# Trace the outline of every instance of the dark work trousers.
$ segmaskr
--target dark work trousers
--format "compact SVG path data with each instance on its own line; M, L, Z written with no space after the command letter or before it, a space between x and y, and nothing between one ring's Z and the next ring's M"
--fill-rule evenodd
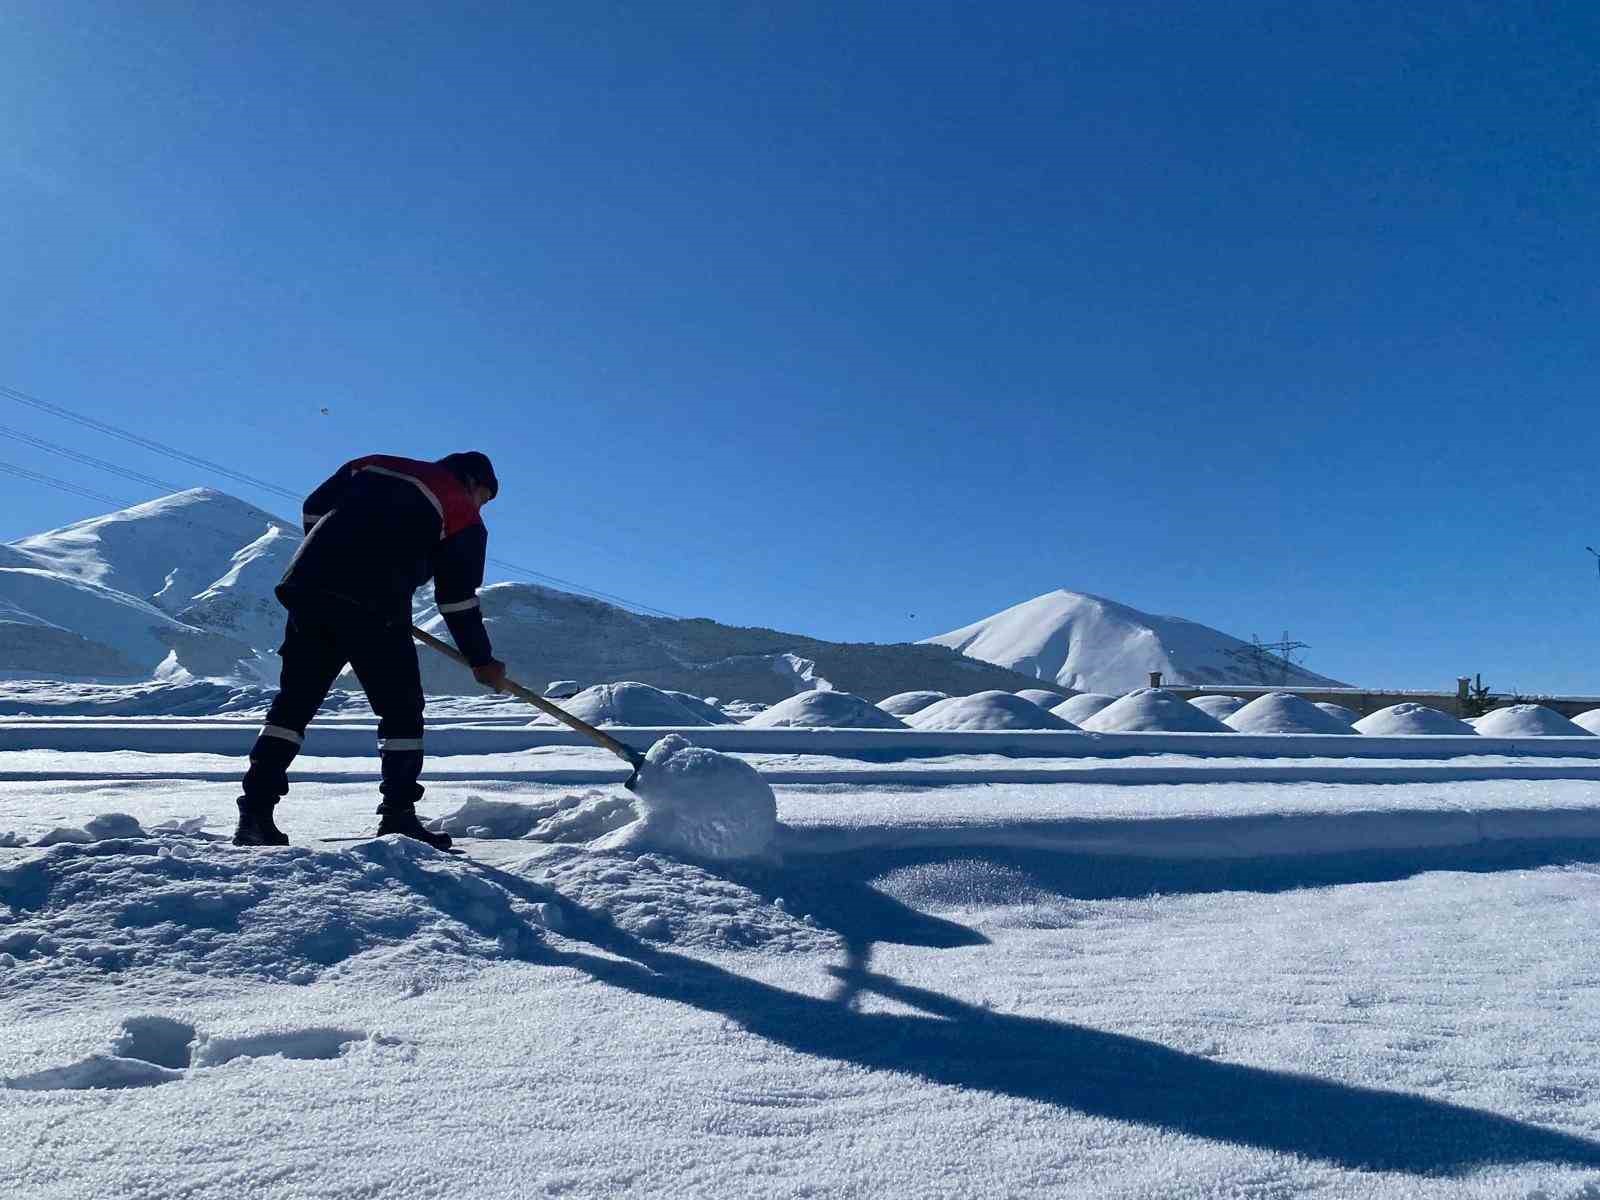
M346 664L352 667L379 721L378 738L382 769L380 814L413 809L424 790L417 782L423 766L423 694L415 648L408 626L390 622L351 603L331 599L325 603L299 603L290 609L282 647L280 688L250 754L250 765L242 783L245 799L273 804L288 791L287 769L299 751L307 727Z

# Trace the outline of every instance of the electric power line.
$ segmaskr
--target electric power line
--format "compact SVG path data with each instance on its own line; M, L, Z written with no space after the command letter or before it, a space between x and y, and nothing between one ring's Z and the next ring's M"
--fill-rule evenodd
M120 506L126 502L95 491L87 489L58 478L26 469L0 460L0 471L20 478L103 503L107 503Z
M189 465L198 467L299 503L304 500L301 494L187 452L158 440L147 438L8 386L0 384L0 396L78 424ZM679 614L530 568L494 556L487 561L499 567L557 587L671 619L682 619ZM0 434L131 480L173 491L181 490L170 483L0 425ZM32 473L23 468L0 466L0 470L102 502L120 505L126 503L51 477Z

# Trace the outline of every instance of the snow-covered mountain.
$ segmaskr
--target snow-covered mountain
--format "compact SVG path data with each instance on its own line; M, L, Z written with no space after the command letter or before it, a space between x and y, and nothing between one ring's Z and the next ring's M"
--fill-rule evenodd
M212 489L193 489L0 546L0 673L113 681L148 678L159 671L187 670L198 676L232 676L248 673L247 663L281 638L282 615L270 593L299 534L294 526L244 502Z
M1101 597L1059 589L1010 608L960 629L925 640L927 644L946 646L968 656L1076 690L1117 694L1146 686L1150 671L1161 671L1165 683L1199 685L1224 684L1281 684L1289 686L1348 686L1277 658L1258 654L1250 643L1188 619L1150 614Z
M298 527L219 491L194 489L0 546L0 675L111 682L189 675L213 679L274 682L284 615L272 592L301 539ZM594 683L634 680L685 692L772 703L804 691L834 687L872 699L917 687L961 693L990 689L1017 690L1031 681L936 646L840 644L772 630L737 628L706 620L649 618L597 600L533 585L502 583L485 588L482 603L494 644L516 677L538 688L556 677ZM483 695L464 669L424 650L425 685L432 694ZM437 630L443 623L431 608L421 607L418 618Z
M942 647L916 644L835 643L770 629L727 626L707 619L675 619L644 616L604 602L531 584L498 582L480 593L484 617L496 650L514 677L539 687L553 679L574 679L586 684L627 679L696 695L774 703L805 691L835 689L873 700L916 688L931 688L958 695L991 689L1014 691L1032 682L1011 671L964 657ZM466 671L439 655L423 654L424 687L432 694L469 694L478 690ZM424 615L424 627L443 636L443 619L432 611Z

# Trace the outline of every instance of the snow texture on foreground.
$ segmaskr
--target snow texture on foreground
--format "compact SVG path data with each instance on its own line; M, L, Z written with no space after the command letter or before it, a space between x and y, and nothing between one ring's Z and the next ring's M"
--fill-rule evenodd
M56 846L7 871L4 902L24 924L51 919L62 942L1 991L0 1175L30 1199L179 1194L192 1197L403 1196L410 1200L529 1196L1077 1196L1584 1197L1600 1190L1600 966L1591 947L1600 868L1527 862L1499 872L1417 871L1416 864L1325 863L1316 887L1292 868L1224 874L1004 850L817 860L743 882L559 846L503 872L391 840L329 853L200 847L187 859L131 842ZM739 953L630 932L625 905L647 887L688 897L684 913L731 907L789 932ZM244 936L259 920L302 949L315 925L343 936L300 986L223 951L230 931L261 967L285 960L272 938ZM174 892L193 886L260 890L225 926ZM149 953L120 964L71 954L68 938L152 942Z

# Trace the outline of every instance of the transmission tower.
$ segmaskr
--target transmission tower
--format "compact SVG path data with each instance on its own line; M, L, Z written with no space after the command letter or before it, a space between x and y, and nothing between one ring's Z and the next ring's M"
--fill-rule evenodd
M1286 685L1291 671L1297 666L1293 657L1296 652L1309 648L1309 644L1294 640L1286 629L1277 642L1264 642L1253 633L1249 645L1228 651L1229 655L1247 666L1260 683Z

